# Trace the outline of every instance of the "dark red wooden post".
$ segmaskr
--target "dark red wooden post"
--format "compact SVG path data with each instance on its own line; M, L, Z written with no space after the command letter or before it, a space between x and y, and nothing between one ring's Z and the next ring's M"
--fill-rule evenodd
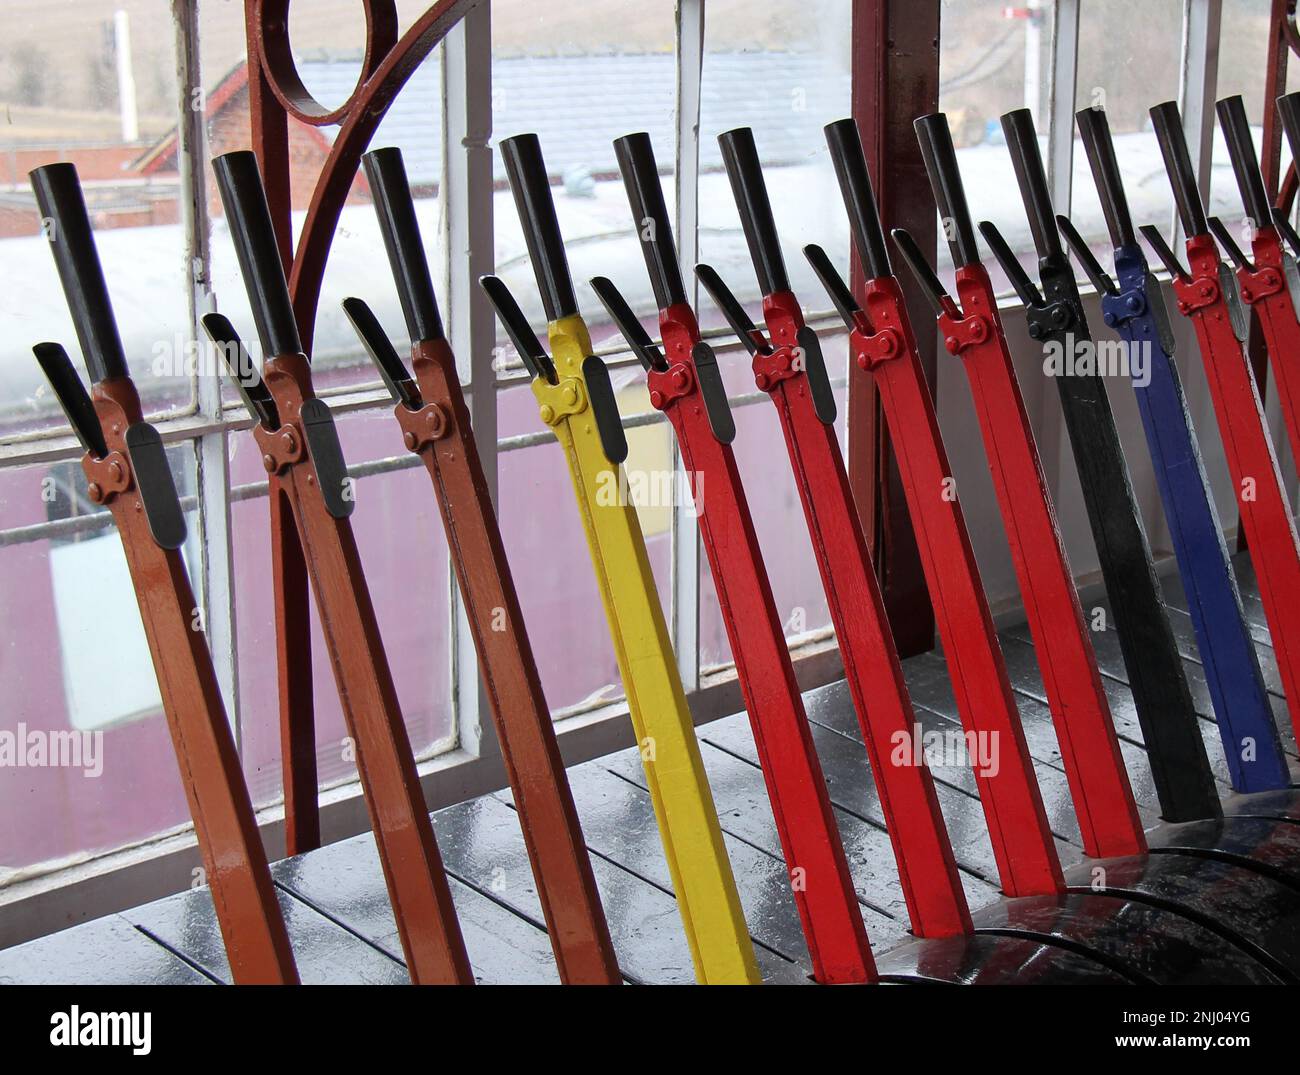
M1273 5L1270 45L1266 69L1266 110L1274 107L1268 93L1280 84L1284 87L1275 96L1285 92L1288 53L1300 53L1300 31L1296 25L1296 12L1297 0L1281 0ZM1294 161L1282 172L1280 166L1280 133L1271 136L1279 140L1276 161L1271 148L1269 129L1266 125L1263 142L1266 149L1261 165L1264 170L1265 186L1274 202L1284 213L1289 213L1297 191L1297 172Z
M288 39L288 0L244 0L249 79L251 142L259 163L281 260L290 285L302 348L310 355L320 285L338 217L359 165L360 156L392 100L422 60L473 5L473 0L438 0L398 39L398 18L393 0L362 0L367 30L360 85L349 99L333 110L313 100L296 71ZM310 850L320 843L311 662L308 575L298 535L289 515L284 482L272 474L269 493L285 816L286 849L290 855ZM296 251L292 245L289 117L313 127L340 123L340 131L317 181Z
M927 251L936 248L937 226L923 162L911 124L913 117L938 111L940 0L854 0L852 18L852 114L860 128L871 173L879 178L877 192L884 228L905 227ZM846 460L850 483L881 581L882 593L900 658L933 649L935 622L896 460L881 413L876 387L871 378L848 378L848 431ZM934 332L920 332L917 342L921 365L933 395L935 391L937 343ZM852 252L850 284L860 303L865 299L866 279L859 256ZM924 299L913 280L900 279L904 295L912 310L925 310Z

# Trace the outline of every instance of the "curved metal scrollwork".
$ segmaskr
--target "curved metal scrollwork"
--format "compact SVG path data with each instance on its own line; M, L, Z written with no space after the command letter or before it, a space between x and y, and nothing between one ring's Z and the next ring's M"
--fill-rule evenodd
M431 5L399 39L397 12L393 0L362 0L366 25L366 43L359 82L345 103L331 109L317 101L304 86L292 57L288 26L290 0L246 0L250 64L255 62L274 102L262 102L262 131L254 130L255 141L264 148L268 124L264 110L273 104L281 113L313 126L341 125L314 189L297 247L288 270L295 315L305 350L310 350L323 275L339 218L364 152L391 104L418 66L466 13L485 0L439 0ZM268 183L272 215L286 219L290 206L276 204L275 185ZM286 159L283 166L287 168L287 137L282 137ZM260 119L254 108L255 129Z
M288 26L290 0L259 0L257 47L258 58L273 93L287 113L310 125L323 126L342 122L355 107L359 89L375 72L381 60L391 52L398 40L398 20L393 0L362 0L366 29L366 41L361 74L356 87L345 103L333 109L326 108L313 98L300 78L292 54Z

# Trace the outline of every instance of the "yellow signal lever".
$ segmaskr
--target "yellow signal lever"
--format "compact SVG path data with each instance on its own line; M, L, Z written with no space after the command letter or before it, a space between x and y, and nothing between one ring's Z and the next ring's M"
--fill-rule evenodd
M706 984L758 984L761 980L655 584L635 508L622 497L608 497L609 488L626 489L620 469L627 449L607 371L593 351L586 324L579 316L536 136L525 135L503 141L502 149L547 309L550 355L543 349L505 285L493 276L480 281L530 373L542 420L554 431L568 464L637 739L682 920L699 982Z

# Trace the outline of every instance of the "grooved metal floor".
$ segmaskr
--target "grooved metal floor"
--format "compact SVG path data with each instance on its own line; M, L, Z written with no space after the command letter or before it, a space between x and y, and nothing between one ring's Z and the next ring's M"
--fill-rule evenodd
M630 983L689 983L693 975L638 756L629 750L574 767L569 774L623 973ZM433 818L476 977L483 983L546 983L558 980L509 793L498 793L438 811ZM0 983L219 983L230 978L208 891L196 889L0 952ZM302 978L307 983L404 983L407 979L372 838L362 835L275 865L273 870ZM808 982L808 963L746 717L740 713L699 728L705 760L764 980L786 983ZM906 912L854 709L842 682L809 693L805 699L873 948L882 953L907 938ZM1002 644L1046 806L1064 865L1080 862L1079 834L1027 628L1003 631ZM998 896L992 853L968 766L935 768L940 799L972 910ZM1117 638L1113 632L1092 635L1143 820L1154 824L1158 811ZM1171 615L1227 813L1234 812L1220 745L1181 587L1175 576L1165 582ZM933 652L903 662L917 717L926 731L960 729L942 656ZM1294 767L1298 756L1249 559L1236 558L1237 576L1286 749Z

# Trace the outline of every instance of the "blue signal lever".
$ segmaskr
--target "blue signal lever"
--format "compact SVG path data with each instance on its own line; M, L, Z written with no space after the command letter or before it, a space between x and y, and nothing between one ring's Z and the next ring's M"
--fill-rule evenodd
M1244 793L1288 786L1288 770L1253 642L1247 626L1219 520L1173 358L1174 343L1162 296L1136 237L1104 110L1084 109L1076 117L1102 205L1114 251L1115 279L1108 277L1067 217L1058 218L1063 236L1101 296L1102 320L1117 332L1129 350L1131 370L1150 373L1133 385L1217 722L1233 787Z

